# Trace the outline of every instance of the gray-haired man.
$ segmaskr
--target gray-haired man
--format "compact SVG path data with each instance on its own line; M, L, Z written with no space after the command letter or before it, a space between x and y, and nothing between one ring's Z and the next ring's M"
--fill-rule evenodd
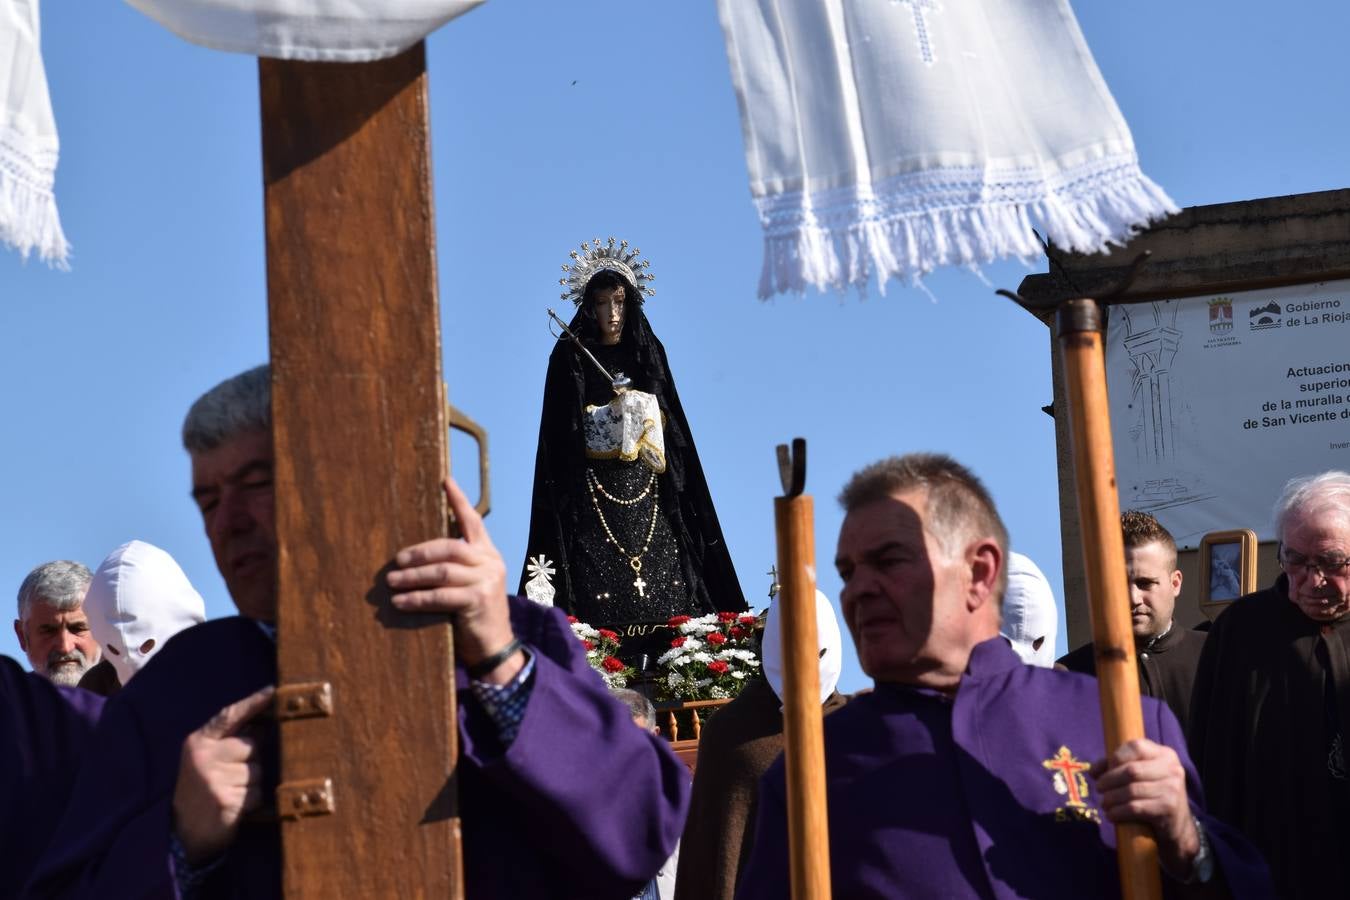
M177 634L112 702L98 732L99 752L80 772L75 790L95 812L90 816L68 813L28 889L30 896L45 898L196 896L264 900L282 893L279 825L250 818L277 782L276 742L266 721L249 722L268 707L276 677L276 650L272 637L277 601L270 373L262 366L230 379L203 395L188 414L182 437L192 461L192 488L215 558L240 615L202 623ZM399 550L387 577L396 609L455 614L460 753L458 773L466 898L511 897L626 900L649 880L678 840L689 792L683 767L660 739L633 728L626 709L607 694L561 612L506 595L505 566L478 514L452 481L445 488L464 537L434 539ZM595 794L575 773L623 772L625 790Z
M91 578L90 570L79 562L60 560L45 563L32 570L19 587L17 606L18 617L14 622L15 634L34 671L61 686L75 687L84 674L100 660L100 649L92 634L82 606Z
M1245 833L1269 861L1280 897L1345 897L1350 870L1345 848L1350 831L1350 780L1344 739L1350 731L1350 472L1330 471L1289 481L1273 512L1282 573L1272 586L1234 601L1216 620L1200 656L1191 703L1191 746L1212 810Z

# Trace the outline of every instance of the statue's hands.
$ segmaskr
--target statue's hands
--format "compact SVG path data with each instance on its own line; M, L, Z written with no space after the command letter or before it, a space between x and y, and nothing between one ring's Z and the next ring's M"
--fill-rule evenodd
M395 558L396 568L388 574L388 583L393 592L392 604L401 611L450 613L455 616L455 647L461 663L469 667L505 649L513 639L506 593L506 569L502 558L492 542L481 517L453 479L443 483L449 504L462 532L462 538L439 538L402 549ZM482 679L494 683L506 683L524 666L523 654L516 653Z

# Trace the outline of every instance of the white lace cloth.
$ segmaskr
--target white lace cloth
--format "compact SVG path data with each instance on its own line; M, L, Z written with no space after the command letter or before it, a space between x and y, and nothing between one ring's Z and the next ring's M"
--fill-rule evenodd
M621 459L627 462L639 459L655 473L664 473L666 466L663 431L663 417L656 397L649 393L628 389L603 406L587 405L583 422L587 457L602 459Z
M1002 257L1035 258L1041 251L1032 224L1062 247L1084 252L1100 251L1177 207L1139 168L1131 134L1092 57L1066 0L718 0L732 75L740 106L751 187L765 231L765 258L759 296L857 285L899 277L913 282L939 265L975 266Z
M61 227L53 190L59 143L40 51L39 6L37 0L0 0L0 113L0 242L16 249L26 258L34 250L44 261L64 266L70 249Z
M367 62L397 55L451 19L478 6L484 0L126 0L131 5L185 39L215 49L281 59L333 62Z

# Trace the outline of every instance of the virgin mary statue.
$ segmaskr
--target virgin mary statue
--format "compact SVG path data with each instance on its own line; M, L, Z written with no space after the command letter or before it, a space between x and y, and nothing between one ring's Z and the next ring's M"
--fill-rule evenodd
M582 244L561 281L578 310L551 353L547 370L535 473L531 523L521 592L538 602L557 605L583 621L633 637L674 616L747 609L663 348L646 319L642 304L653 292L647 260L638 260L640 252L612 239ZM626 643L624 657L633 662L635 649Z

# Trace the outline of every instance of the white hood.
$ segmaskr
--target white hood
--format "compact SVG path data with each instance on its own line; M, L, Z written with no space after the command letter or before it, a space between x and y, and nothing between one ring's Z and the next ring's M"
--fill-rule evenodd
M1048 580L1034 562L1022 554L1010 551L1008 561L1008 583L1002 606L1002 623L1001 632L1024 663L1047 668L1054 665L1058 620L1058 610ZM1039 647L1035 646L1036 639L1041 639Z
M842 639L839 623L831 603L822 591L817 590L815 595L816 603L816 626L818 643L823 652L819 658L820 698L822 705L834 691L840 677L842 666ZM771 687L781 700L783 696L783 659L781 626L773 605L767 614L762 639L762 662L764 673Z
M184 629L205 621L204 602L174 559L162 549L141 541L132 541L114 550L100 565L94 574L83 606L92 632L103 652L103 657L112 663L122 684L126 684L171 637Z

